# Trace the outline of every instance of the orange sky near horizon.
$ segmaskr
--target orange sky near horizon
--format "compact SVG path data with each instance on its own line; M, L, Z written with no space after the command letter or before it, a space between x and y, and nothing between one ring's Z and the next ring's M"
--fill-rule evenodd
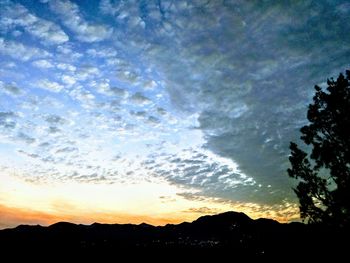
M263 206L251 203L228 202L224 200L203 197L195 200L189 200L177 194L184 190L163 182L152 183L147 182L131 185L99 185L78 183L64 184L54 183L40 184L26 181L17 176L13 176L3 173L2 175L3 181L0 187L0 228L10 228L21 224L48 225L61 221L67 221L75 223L90 224L95 222L104 223L132 223L136 224L145 223L156 225L164 225L170 223L180 223L184 221L192 221L203 215L232 211L243 212L252 218L267 217L283 222L298 219L298 212L295 206L291 204L283 206Z

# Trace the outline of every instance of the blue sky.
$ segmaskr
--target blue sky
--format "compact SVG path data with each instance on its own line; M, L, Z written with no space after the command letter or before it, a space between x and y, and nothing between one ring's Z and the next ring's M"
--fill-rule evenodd
M168 219L180 220L195 217L202 213L214 213L229 209L245 211L252 216L268 216L282 221L297 217L297 201L291 189L293 182L286 176L290 140L298 141L298 130L306 121L306 108L312 97L314 84L324 85L327 77L334 77L349 67L350 48L349 44L350 4L346 1L173 1L169 0L153 1L66 1L62 0L22 1L0 0L0 172L4 183L0 188L0 204L7 209L25 209L59 215L73 213L79 205L89 203L95 198L101 201L85 208L99 212L107 197L109 206L104 208L112 219L127 211L115 210L118 202L126 206L132 203L135 215L152 217L160 211L155 223ZM144 211L138 203L139 198L164 205ZM22 219L2 217L0 223L6 227ZM73 184L80 197L74 197L64 189L70 189ZM116 192L131 186L129 194L106 194ZM53 199L71 205L57 207ZM97 187L92 197L87 190L90 186ZM47 189L55 188L55 196L49 195ZM36 205L39 199L47 200L46 204ZM30 222L43 222L33 216ZM29 203L35 192L40 194ZM77 221L85 221L80 218L72 218Z

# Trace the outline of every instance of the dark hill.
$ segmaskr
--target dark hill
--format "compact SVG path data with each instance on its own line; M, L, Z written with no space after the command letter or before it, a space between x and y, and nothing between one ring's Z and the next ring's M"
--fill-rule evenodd
M190 250L213 251L218 249L228 251L237 255L247 255L264 256L282 254L305 254L312 255L320 252L327 253L342 253L344 248L349 242L340 240L344 238L349 239L348 231L342 231L326 229L320 226L311 226L300 223L282 224L270 219L261 219L253 220L243 213L227 212L222 214L201 217L191 223L183 223L176 225L169 224L162 227L158 227L146 224L135 225L131 224L103 224L95 223L91 225L85 225L60 222L47 227L37 226L26 226L22 225L12 229L0 230L0 247L2 251L25 251L36 252L43 251L55 253L65 251L84 253L121 253L131 249L136 250L141 249L149 251L178 250Z

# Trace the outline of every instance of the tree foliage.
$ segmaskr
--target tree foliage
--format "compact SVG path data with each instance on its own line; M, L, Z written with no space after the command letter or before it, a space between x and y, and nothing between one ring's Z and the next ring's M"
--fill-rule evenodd
M313 98L313 103L309 105L307 116L309 124L301 128L301 138L305 144L311 148L311 152L307 153L300 149L295 143L291 142L290 146L291 154L289 158L292 167L288 171L289 176L300 180L297 186L294 190L299 199L301 216L306 222L313 223L323 223L335 226L342 226L349 225L350 221L350 89L349 85L350 79L350 71L346 71L346 77L341 73L336 81L333 78L327 81L328 86L325 91L317 85L315 87L316 92Z

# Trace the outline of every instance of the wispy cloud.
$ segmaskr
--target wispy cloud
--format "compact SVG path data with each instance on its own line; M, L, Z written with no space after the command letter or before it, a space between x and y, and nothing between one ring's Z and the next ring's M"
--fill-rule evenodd
M142 94L143 93L138 92L134 94L133 94L130 99L133 103L140 105L140 106L150 104L151 102L151 100Z
M35 142L36 141L35 138L34 138L27 134L23 132L18 132L15 138L17 140L21 142L25 142L27 144L31 144Z
M60 84L54 81L51 81L47 79L42 79L38 81L35 86L39 88L47 90L53 92L59 92L64 88L63 85Z
M16 96L23 95L24 93L24 91L18 87L16 83L5 83L1 81L0 82L0 92L3 92L11 96Z
M199 191L193 195L215 196L226 198L236 192L236 200L240 200L240 196L249 191L253 194L259 187L256 182L252 177L246 175L240 171L237 165L229 159L223 158L201 148L184 149L175 154L168 154L165 152L151 155L149 159L145 161L143 165L152 171L157 175L162 177L177 185L191 186Z
M65 70L72 72L75 72L76 71L76 67L74 65L63 63L58 63L57 66L58 69Z
M94 23L87 22L83 17L79 9L78 5L70 1L66 0L62 1L57 0L53 0L48 2L51 11L59 15L62 19L62 23L71 30L80 41L87 42L97 42L105 40L111 37L113 30L111 27L102 24Z
M47 69L52 68L54 67L52 63L48 60L42 59L41 60L37 60L32 62L33 65L39 68Z
M65 42L69 40L69 38L65 32L57 25L52 22L38 17L34 14L29 12L29 10L20 4L16 4L9 2L5 1L1 1L0 3L2 7L2 13L0 21L0 27L9 30L18 26L22 27L26 31L30 34L42 40L46 44L60 44Z
M13 41L8 41L3 38L0 38L0 53L22 61L27 61L34 58L44 58L49 57L52 55L50 53L45 50L38 48L34 47L26 46L21 43Z
M13 129L16 127L16 120L17 116L14 112L10 111L6 111L4 112L0 111L0 126L1 128L10 129L12 130Z

